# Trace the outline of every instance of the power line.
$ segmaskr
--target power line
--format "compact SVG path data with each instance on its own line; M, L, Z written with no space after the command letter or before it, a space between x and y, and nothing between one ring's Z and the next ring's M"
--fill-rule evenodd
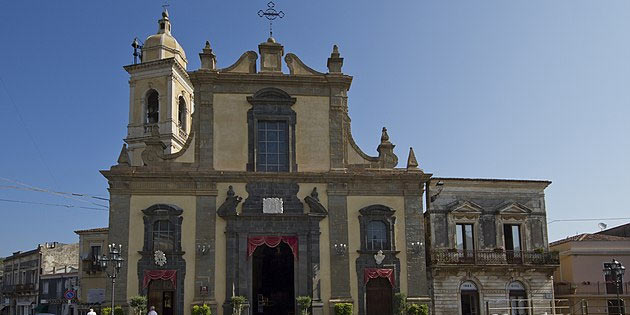
M630 217L622 217L620 218L592 218L572 219L557 219L548 221L548 224L551 224L555 222L576 222L595 221L615 220L630 220Z
M22 187L7 185L0 186L1 187L20 190L25 190L39 192L48 193L70 199L87 203L105 208L108 206L83 199L76 197L85 197L97 199L102 200L108 200L108 199L96 196L92 196L85 194L74 193L55 191L37 187L14 180L2 177L0 177L0 180L2 180L16 184L22 186Z
M20 200L4 199L0 199L0 202L18 203L23 204L30 204L41 205L52 206L70 208L77 208L90 210L99 211L109 211L108 209L89 207L78 206L66 204L59 204L45 203L29 201Z
M2 83L3 88L16 112L22 124L23 129L24 129L29 137L35 148L42 163L48 172L53 181L57 186L59 185L55 177L43 158L43 155L30 131L21 114L13 99L6 86L1 76L0 79L0 83Z

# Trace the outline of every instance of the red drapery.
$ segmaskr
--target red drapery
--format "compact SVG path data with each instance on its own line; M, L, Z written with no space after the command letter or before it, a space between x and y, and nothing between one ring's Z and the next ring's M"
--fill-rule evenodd
M281 241L285 243L290 247L294 257L296 260L298 257L298 238L295 236L255 236L248 238L248 257L252 255L258 246L265 245L274 248L278 246Z
M143 280L143 288L147 288L151 280L170 280L174 288L176 287L177 270L145 270Z
M372 279L380 277L388 279L393 288L394 286L395 288L395 281L394 276L393 269L368 268L364 268L364 284L367 284L370 279Z

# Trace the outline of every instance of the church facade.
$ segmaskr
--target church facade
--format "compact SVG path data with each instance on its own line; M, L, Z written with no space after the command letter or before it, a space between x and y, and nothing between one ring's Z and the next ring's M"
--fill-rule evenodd
M397 168L398 160L386 129L382 127L380 139L375 139L378 155L370 156L360 149L352 139L347 95L353 78L342 72L343 60L336 45L327 61L327 72L319 72L307 66L294 54L284 52L284 46L270 38L258 46L258 52L247 51L230 67L219 69L209 43L200 51L201 67L196 70L187 70L188 58L172 34L169 15L165 11L158 23L158 33L145 39L139 63L123 67L129 74L130 93L128 133L117 164L102 173L108 180L110 195L109 243L121 244L125 262L116 283L115 296L117 304L125 304L131 296L146 295L160 315L190 314L193 305L205 303L210 305L214 314L231 314L230 297L243 295L249 302L249 314L296 314L296 296L312 297L312 314L333 314L334 303L354 303L355 314L390 314L395 293L405 293L411 302L430 303L424 240L423 190L431 175L420 170L411 148L404 168ZM284 62L290 73L282 72Z

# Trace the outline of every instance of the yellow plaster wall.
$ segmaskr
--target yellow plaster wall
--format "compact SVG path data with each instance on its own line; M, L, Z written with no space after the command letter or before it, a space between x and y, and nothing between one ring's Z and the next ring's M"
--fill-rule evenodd
M194 281L195 269L195 240L196 226L195 222L196 212L196 196L190 196L147 195L135 195L131 196L130 205L128 257L127 292L128 299L133 296L137 295L139 282L137 274L137 263L141 257L138 251L142 250L144 239L144 227L142 210L147 208L152 205L160 203L177 205L183 209L182 233L182 237L181 241L182 249L185 253L183 257L186 262L186 276L184 282L184 315L190 314L191 310L190 306L193 302L195 289Z
M225 234L226 222L222 217L216 216L215 235L215 299L218 305L217 309L219 315L223 315L223 310L221 306L227 297L228 293L226 290L226 239ZM224 202L227 196L227 191L229 186L232 185L236 195L242 197L244 201L248 196L245 187L246 183L217 183L217 187L218 193L216 201L217 202L216 207L218 209L220 205ZM242 201L237 207L237 212L240 213L242 208ZM229 292L230 297L233 292Z
M296 126L296 160L299 171L327 171L330 169L329 120L329 97L299 96L293 107L297 117Z
M96 273L88 274L84 268L88 265L82 261L80 261L79 271L80 285L79 295L78 297L83 303L87 303L88 293L90 289L101 289L106 288L108 278L107 280L105 273ZM85 233L85 232L79 235L80 254L83 255L91 253L91 245L101 245L101 253L103 253L108 243L107 240L108 232L88 233L90 232Z
M355 149L349 142L347 145L348 159L348 163L351 164L365 164L369 163L369 161L365 160Z
M375 204L381 204L390 207L395 210L396 223L395 224L395 240L396 250L401 252L396 256L399 258L401 267L400 278L401 293L407 293L407 276L406 253L405 230L404 205L404 196L347 196L348 220L348 234L349 240L348 249L350 266L350 285L352 298L355 302L354 313L358 314L358 285L357 272L355 263L358 256L357 250L359 250L361 241L360 237L359 210L367 206Z
M248 137L247 112L251 106L247 101L246 97L252 95L244 94L214 94L213 106L214 108L214 137L213 154L214 166L216 170L245 171L248 160Z

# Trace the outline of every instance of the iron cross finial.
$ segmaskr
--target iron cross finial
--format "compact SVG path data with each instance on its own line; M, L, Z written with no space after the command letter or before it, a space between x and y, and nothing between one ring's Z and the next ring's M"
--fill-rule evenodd
M259 17L264 17L269 20L270 26L270 36L271 38L273 34L272 31L272 22L277 18L283 18L284 16L285 15L283 11L276 11L275 8L275 4L273 1L269 1L267 5L269 7L265 10L259 10L258 13Z
M163 11L165 11L168 9L166 8L170 6L166 0L162 6L163 7Z

